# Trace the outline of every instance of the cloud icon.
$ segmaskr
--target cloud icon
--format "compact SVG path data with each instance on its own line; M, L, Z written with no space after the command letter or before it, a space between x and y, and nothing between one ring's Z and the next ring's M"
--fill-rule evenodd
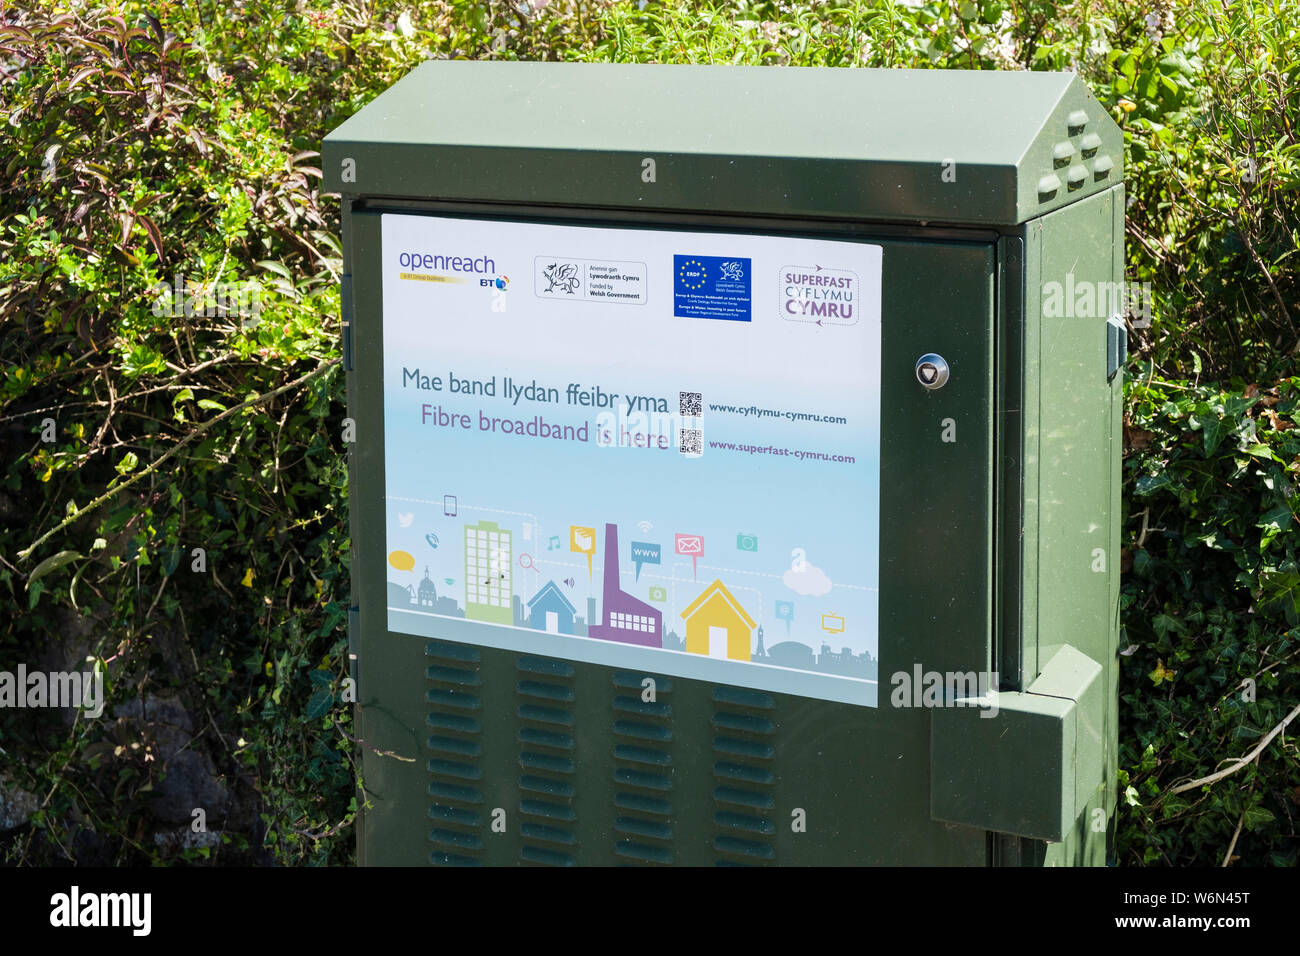
M408 527L412 524L414 517L413 513L399 513L398 518L400 526L404 528Z
M804 562L801 570L790 569L785 572L782 579L786 587L801 595L819 596L828 593L832 587L832 583L828 576L819 568L809 563Z

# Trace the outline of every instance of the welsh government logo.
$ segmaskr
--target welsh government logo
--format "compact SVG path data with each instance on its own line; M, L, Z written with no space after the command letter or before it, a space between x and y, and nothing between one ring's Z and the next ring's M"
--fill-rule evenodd
M741 281L744 277L744 268L742 262L732 260L722 262L720 265L721 279L727 281Z
M574 263L552 263L543 269L543 276L549 284L543 291L547 293L558 291L571 295L576 293L580 284L578 276L578 265Z

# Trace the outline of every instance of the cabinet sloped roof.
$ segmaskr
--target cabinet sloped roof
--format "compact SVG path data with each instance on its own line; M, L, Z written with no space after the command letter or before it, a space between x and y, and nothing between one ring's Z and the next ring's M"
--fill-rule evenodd
M353 196L431 199L966 224L1008 225L1025 221L1122 181L1122 134L1081 80L1069 73L462 61L426 61L325 138L325 189Z

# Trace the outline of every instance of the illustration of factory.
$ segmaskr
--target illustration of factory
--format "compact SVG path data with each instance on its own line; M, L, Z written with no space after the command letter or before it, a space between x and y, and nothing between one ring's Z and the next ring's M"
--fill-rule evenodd
M605 547L602 589L602 602L603 624L589 624L588 635L594 638L657 648L661 647L662 615L659 610L622 590L620 586L617 527L612 523L605 523Z

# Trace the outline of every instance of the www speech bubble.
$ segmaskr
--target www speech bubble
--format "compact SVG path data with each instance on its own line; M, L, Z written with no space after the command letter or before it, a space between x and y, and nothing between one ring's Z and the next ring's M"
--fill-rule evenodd
M661 565L661 546L656 544L633 541L630 545L630 556L635 565L635 580L639 580L639 576L643 564Z

